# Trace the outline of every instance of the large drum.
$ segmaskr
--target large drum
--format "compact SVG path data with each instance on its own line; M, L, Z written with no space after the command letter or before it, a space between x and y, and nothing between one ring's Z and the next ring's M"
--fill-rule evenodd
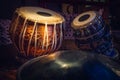
M106 57L102 55L96 55L91 53L80 51L72 50L74 51L68 50L70 51L58 51L52 54L38 57L30 60L22 65L18 70L17 75L17 80L120 80L120 78L117 72L118 72L120 65L115 62L107 57Z
M14 16L13 14L12 24L11 22L10 32L11 38L14 43L20 52L20 54L18 55L29 58L38 56L50 53L54 51L59 49L61 45L62 41L63 34L62 29L62 23L64 22L64 18L59 14L55 12L48 9L46 9L38 7L21 7L16 10Z
M75 35L75 40L76 44L79 48L80 49L82 50L93 51L97 53L101 53L106 55L114 57L116 56L116 52L113 48L112 40L110 31L109 26L107 26L102 18L99 14L98 12L94 11L88 11L86 12L85 12L79 15L73 20L72 24L72 28L73 28L75 32L74 37Z

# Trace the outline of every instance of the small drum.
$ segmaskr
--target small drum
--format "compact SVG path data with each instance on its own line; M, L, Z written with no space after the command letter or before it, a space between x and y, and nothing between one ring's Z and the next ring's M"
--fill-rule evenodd
M62 23L64 22L64 18L59 14L55 12L48 9L41 8L37 7L21 7L16 10L14 15L12 21L10 29L10 33L12 41L13 41L20 52L19 56L30 57L34 57L50 53L60 48L62 41L63 34L62 29Z
M109 53L105 53L107 49L108 51L109 49L109 48L113 46L112 44L112 40L110 32L109 26L107 26L102 18L99 14L98 12L94 11L88 11L86 12L85 12L77 16L73 21L71 25L75 32L74 37L75 35L75 41L76 45L80 48L79 49L83 50L94 51L97 53L102 53L107 55ZM117 53L112 53L112 56L115 56L116 54Z
M105 56L101 55L97 55L82 51L67 50L65 51L58 51L52 54L48 55L41 56L30 60L22 65L18 70L17 75L17 80L120 80L120 78L117 73L117 70L119 70L120 65L114 61ZM116 73L115 71L116 69Z
M89 12L85 12L81 14L74 19L72 23L72 27L75 31L75 35L77 39L81 40L81 43L91 42L92 40L92 42L97 40L102 39L100 38L104 35L105 31L104 23L101 16L99 16L99 14L97 12L93 11L87 11Z

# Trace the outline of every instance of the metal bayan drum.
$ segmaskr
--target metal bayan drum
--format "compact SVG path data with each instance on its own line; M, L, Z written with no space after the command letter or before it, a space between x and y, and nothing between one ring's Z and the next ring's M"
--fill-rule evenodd
M99 12L93 11L88 11L86 12L85 12L77 16L73 21L71 25L75 32L74 37L75 35L75 42L79 49L83 50L94 51L96 53L101 53L111 57L115 57L117 53L115 52L113 48L112 39L110 31L109 26L107 26L102 18L98 13Z
M14 43L20 52L19 56L20 55L28 58L29 57L34 57L42 55L53 52L53 51L58 50L61 45L62 41L63 34L62 29L62 23L64 22L64 18L59 14L55 12L48 9L46 9L38 7L21 7L16 10L14 15L12 21L10 29L10 32L11 38Z
M69 50L67 51L58 51L52 54L38 57L35 58L30 60L22 65L18 70L17 75L17 80L120 80L120 78L115 71L116 70L113 70L114 65L119 68L120 66L119 64L117 64L113 61L107 57L106 57L102 55L96 55L91 53L80 51Z

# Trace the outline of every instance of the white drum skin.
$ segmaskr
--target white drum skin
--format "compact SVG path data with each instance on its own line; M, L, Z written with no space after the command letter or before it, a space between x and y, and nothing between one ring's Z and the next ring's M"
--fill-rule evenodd
M85 12L79 15L73 20L72 25L73 28L76 29L84 27L87 27L88 24L92 23L92 21L96 18L97 14L97 12L93 11L89 11ZM89 15L87 19L85 20L79 21L79 17L80 18L85 15Z
M23 7L16 9L16 10L12 20L10 30L9 29L11 37L11 38L15 45L18 49L20 52L19 56L20 55L21 55L25 57L34 57L43 55L48 54L55 51L59 49L61 45L63 36L62 27L63 25L61 24L65 21L63 17L59 14L51 10L38 7Z
M114 57L118 54L114 49L112 42L112 40L109 26L107 25L101 15L97 14L99 13L95 11L86 11L88 12L84 12L80 14L75 18L71 24L71 25L75 32L74 31L75 43L80 50L91 51L96 52L94 53L98 53L102 54L101 53L108 56L113 57Z

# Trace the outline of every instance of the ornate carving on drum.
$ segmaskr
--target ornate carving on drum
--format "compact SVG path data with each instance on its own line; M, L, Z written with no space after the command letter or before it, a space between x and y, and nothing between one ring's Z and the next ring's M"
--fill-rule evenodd
M21 7L16 10L14 15L12 21L10 29L10 33L12 41L13 41L20 52L22 56L27 57L34 57L42 55L47 54L56 50L60 48L62 41L63 34L62 29L62 23L64 22L64 18L59 14L55 12L48 9L46 9L38 7Z
M83 50L94 51L98 53L102 53L109 56L115 56L116 53L115 52L113 48L112 40L110 32L109 26L107 26L102 18L99 14L98 12L94 11L88 11L86 12L85 12L77 16L73 21L71 25L75 32L74 34L75 38L75 42L76 44L79 48L79 49Z

